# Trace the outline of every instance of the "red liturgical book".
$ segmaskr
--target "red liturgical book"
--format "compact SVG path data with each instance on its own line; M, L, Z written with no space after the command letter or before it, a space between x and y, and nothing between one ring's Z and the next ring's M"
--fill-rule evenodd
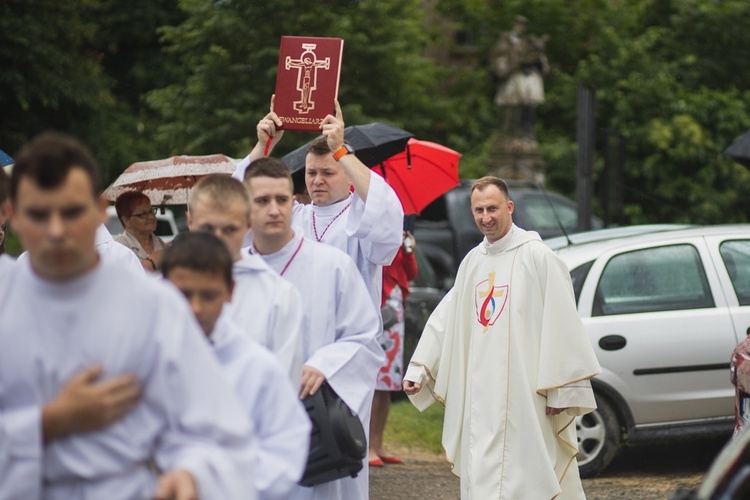
M325 116L334 113L335 109L334 101L338 94L339 82L344 40L337 38L303 37L282 36L281 41L278 70L275 93L274 110L282 122L284 130L311 130L318 131L320 124Z

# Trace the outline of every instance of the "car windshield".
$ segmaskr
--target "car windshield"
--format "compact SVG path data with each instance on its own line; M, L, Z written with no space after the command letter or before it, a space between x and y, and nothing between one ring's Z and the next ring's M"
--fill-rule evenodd
M555 231L559 230L558 219L566 230L575 230L577 226L577 215L575 207L563 204L558 201L551 198L548 199L543 196L525 195L523 198L523 207L524 217L529 228L538 231Z

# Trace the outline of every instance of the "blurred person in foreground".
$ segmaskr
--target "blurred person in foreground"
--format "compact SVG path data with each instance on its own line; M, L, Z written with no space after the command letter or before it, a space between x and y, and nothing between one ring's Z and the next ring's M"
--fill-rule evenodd
M404 378L404 390L421 412L437 400L445 409L442 442L454 473L461 478L461 498L524 500L585 498L575 458L578 450L574 417L594 411L596 404L589 379L601 370L576 308L568 267L543 243L537 233L520 229L512 223L513 206L506 183L495 176L477 179L471 189L471 207L476 225L486 238L466 256L459 267L455 284L432 313L419 341Z
M96 231L105 219L105 205L99 196L99 170L87 149L73 138L57 134L43 134L26 145L17 156L11 180L12 228L28 251L28 260L3 273L0 294L0 404L2 421L27 430L0 441L0 498L85 499L172 498L182 500L199 498L254 499L255 446L247 418L221 371L183 297L173 287L134 274L100 258L94 244ZM95 433L82 422L66 422L68 429L47 426L46 414L58 410L49 404L69 386L64 383L93 366L103 380L125 376L137 380L137 404L130 397L121 402L125 408L108 409L121 417ZM132 394L132 384L123 388Z
M259 500L282 500L288 498L290 491L301 478L307 461L311 427L309 417L287 375L271 352L250 338L230 319L225 310L232 297L234 282L232 277L233 259L225 244L209 231L179 234L163 254L161 269L164 276L185 295L229 382L233 386L253 425L253 430L258 442L257 466L255 478ZM226 177L232 182L239 184L236 180Z
M115 208L119 219L124 229L123 233L114 236L114 240L124 245L132 250L140 260L145 271L154 272L158 270L162 252L166 245L164 241L154 234L157 224L156 215L159 209L152 206L151 201L145 194L131 191L120 194L115 201Z
M416 241L411 232L405 231L403 243L392 263L383 267L383 290L381 307L390 310L392 318L390 325L384 323L384 329L379 339L380 344L385 353L386 360L378 375L373 401L372 416L370 427L369 454L369 466L381 467L385 464L401 464L402 460L385 449L383 442L383 435L389 411L392 391L402 391L404 330L405 326L404 308L409 291L409 281L415 279L418 273L418 267L413 251ZM383 314L384 322L387 315Z

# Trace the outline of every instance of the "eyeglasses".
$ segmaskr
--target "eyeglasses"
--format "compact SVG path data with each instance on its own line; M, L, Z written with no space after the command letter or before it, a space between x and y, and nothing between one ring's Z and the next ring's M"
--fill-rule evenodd
M150 215L154 215L154 216L158 213L159 209L158 207L153 207L148 211L137 213L132 214L131 217L146 218Z

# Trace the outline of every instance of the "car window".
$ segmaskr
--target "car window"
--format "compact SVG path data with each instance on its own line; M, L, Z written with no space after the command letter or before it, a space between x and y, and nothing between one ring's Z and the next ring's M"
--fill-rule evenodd
M164 237L175 236L171 225L168 220L163 220L157 219L157 224L155 229L154 234L160 237Z
M574 291L576 304L578 304L579 299L582 288L586 278L594 262L595 261L590 261L573 269L570 273L572 284Z
M570 230L575 230L577 226L577 215L576 208L562 203L558 200L551 197L548 199L543 196L525 195L523 198L523 217L529 229L538 231L553 230L559 230L558 217L564 228Z
M736 240L734 241L725 241L720 246L720 252L738 299L740 305L750 305L750 240Z
M702 263L695 247L687 244L651 248L624 253L611 258L605 267L597 287L592 315L597 316L619 314L690 309L714 307L714 302L707 281Z

